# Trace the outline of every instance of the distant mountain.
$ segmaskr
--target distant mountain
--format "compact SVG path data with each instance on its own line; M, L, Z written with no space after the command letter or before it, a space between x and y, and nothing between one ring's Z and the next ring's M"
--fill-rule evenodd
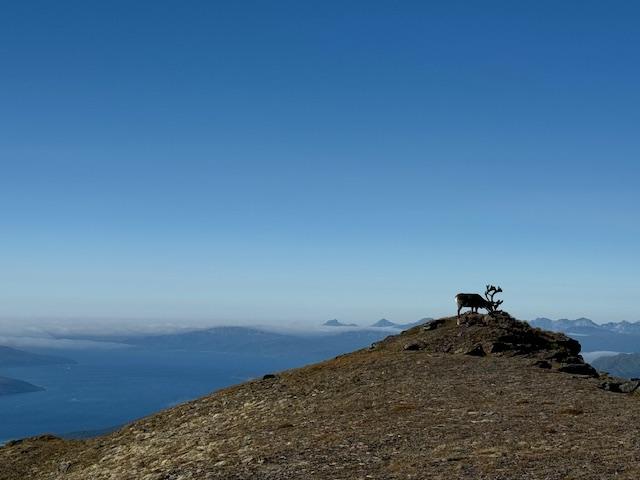
M640 322L613 322L598 324L587 318L580 318L573 320L565 319L553 320L542 317L529 321L532 326L547 330L562 332L580 341L584 351L597 351L601 350L623 352L635 352L640 351Z
M119 342L137 346L165 349L189 349L225 352L233 352L253 350L263 352L277 351L285 345L291 342L289 335L282 334L244 327L215 327L207 329L186 332L140 336L134 336L119 338Z
M626 321L598 324L587 318L582 317L574 320L564 319L553 320L545 317L541 317L529 321L530 325L540 328L559 331L574 330L585 330L609 331L617 333L635 333L640 334L640 322L630 322Z
M71 337L58 336L57 338L72 338L78 340L90 340L96 342L115 342L141 348L159 350L187 350L232 353L250 352L261 355L274 356L286 355L291 358L300 358L307 362L329 358L346 352L368 347L389 334L388 329L360 328L331 328L321 332L294 332L280 333L247 327L214 327L206 329L164 334L150 335L79 336L75 335ZM395 328L403 330L430 320L425 318L411 324L396 324L387 320ZM334 319L324 324L331 327L355 327L355 324L346 324Z
M7 395L39 391L43 391L44 389L35 385L23 381L10 378L6 377L0 377L0 396Z
M347 324L348 323L343 323L336 319L326 321L323 325L324 326L339 327L356 327L359 325L353 323Z
M601 325L601 327L613 332L619 333L630 334L636 334L640 335L640 321L634 322L623 321L618 323L612 322L606 323Z
M0 367L15 367L32 366L58 364L72 364L76 361L67 358L45 355L36 354L13 348L4 346L0 346Z
M557 331L565 331L573 329L601 329L602 327L591 320L587 318L580 318L573 320L566 319L552 320L548 318L540 317L542 318L537 318L529 322L531 325L539 328Z
M399 327L399 325L384 318L383 318L371 325L371 327L379 328L394 327Z
M402 324L398 324L384 318L371 325L371 327L376 328L395 328L403 330L408 329L413 327L427 322L433 319L431 318L424 318L418 321L410 323Z
M360 329L336 329L329 332L317 333L279 333L246 327L212 327L214 328L169 334L107 337L91 336L92 341L117 342L141 348L160 350L194 350L227 353L249 352L262 355L286 355L293 358L297 357L304 358L308 361L324 359L350 351L366 347L386 336L389 332L384 330Z
M598 370L607 372L612 375L629 378L636 378L640 377L640 353L622 353L617 355L600 357L594 360L591 364Z

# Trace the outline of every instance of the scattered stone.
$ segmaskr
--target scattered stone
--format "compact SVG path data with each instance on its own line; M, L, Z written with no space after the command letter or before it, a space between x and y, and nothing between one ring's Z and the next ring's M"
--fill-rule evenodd
M577 355L577 356L568 357L565 361L565 363L572 364L584 363L584 359L583 358L581 355Z
M46 442L56 440L62 440L61 438L50 434L44 434L37 436L24 438L10 441L5 444L7 446L11 446L18 445L25 442L29 441L34 442Z
M446 322L442 319L437 319L439 320L432 320L423 325L422 329L428 331L433 330L444 324Z
M512 351L514 348L513 344L502 342L494 342L493 344L492 342L490 349L490 353L500 353L508 351Z
M640 386L640 380L631 380L623 382L613 381L607 381L600 383L599 387L604 390L616 393L632 393L636 391Z
M558 369L560 372L579 375L584 375L596 378L600 376L595 369L591 365L584 363L575 363L573 364L567 364L562 366Z
M539 360L535 362L532 365L539 368L547 369L551 369L552 367L551 363L545 360Z
M412 342L408 343L403 346L403 350L408 351L414 351L423 350L426 346L425 342L421 342L417 341L419 342Z
M626 382L622 383L619 387L621 393L632 393L640 387L640 381L636 380Z
M608 391L612 391L612 392L616 391L618 384L617 382L613 382L605 381L606 382L601 382L598 387L603 390Z
M264 380L275 379L276 377L276 375L272 374L266 374L261 378Z
M484 314L468 312L461 315L459 323L459 326L464 326L468 327L476 325L482 325L486 324L486 316Z
M484 349L481 344L477 344L463 353L466 355L475 356L477 356L481 357L486 356L486 351L485 353Z

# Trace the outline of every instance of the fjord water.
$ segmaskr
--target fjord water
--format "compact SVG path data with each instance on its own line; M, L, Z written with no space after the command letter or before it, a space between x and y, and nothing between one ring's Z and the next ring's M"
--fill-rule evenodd
M160 351L136 348L124 348L112 350L55 350L56 354L75 360L78 364L12 368L3 368L0 374L32 383L45 388L46 391L14 395L0 396L0 442L46 433L61 435L75 434L85 435L112 428L157 411L206 394L214 390L269 373L319 360L318 355L300 356L254 354L250 352L222 353L207 351Z

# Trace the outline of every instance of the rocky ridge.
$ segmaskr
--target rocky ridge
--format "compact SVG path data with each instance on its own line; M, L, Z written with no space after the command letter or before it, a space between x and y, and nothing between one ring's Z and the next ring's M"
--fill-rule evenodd
M640 396L633 386L619 388L624 382L597 373L580 358L580 344L564 335L542 331L502 313L493 315L466 315L459 327L454 317L436 320L395 335L362 350L321 363L268 376L219 391L133 423L108 435L88 440L66 441L48 436L14 442L0 449L0 479L132 479L155 480L223 479L437 479L466 478L485 479L637 478L640 444L634 424L640 413Z

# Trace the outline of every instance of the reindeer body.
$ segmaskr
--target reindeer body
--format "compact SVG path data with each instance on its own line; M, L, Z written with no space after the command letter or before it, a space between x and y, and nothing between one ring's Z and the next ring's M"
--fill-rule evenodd
M490 302L478 294L472 293L458 293L455 298L458 308L458 317L460 314L460 310L466 307L470 308L473 313L477 312L479 308L481 308L489 310L491 306Z
M460 293L455 296L456 302L458 306L457 313L457 322L460 326L460 312L463 307L471 308L471 312L477 313L479 308L482 308L490 312L496 311L497 307L502 303L502 300L495 302L492 297L497 293L503 290L499 287L495 287L491 285L488 285L484 297L478 294L472 293Z

